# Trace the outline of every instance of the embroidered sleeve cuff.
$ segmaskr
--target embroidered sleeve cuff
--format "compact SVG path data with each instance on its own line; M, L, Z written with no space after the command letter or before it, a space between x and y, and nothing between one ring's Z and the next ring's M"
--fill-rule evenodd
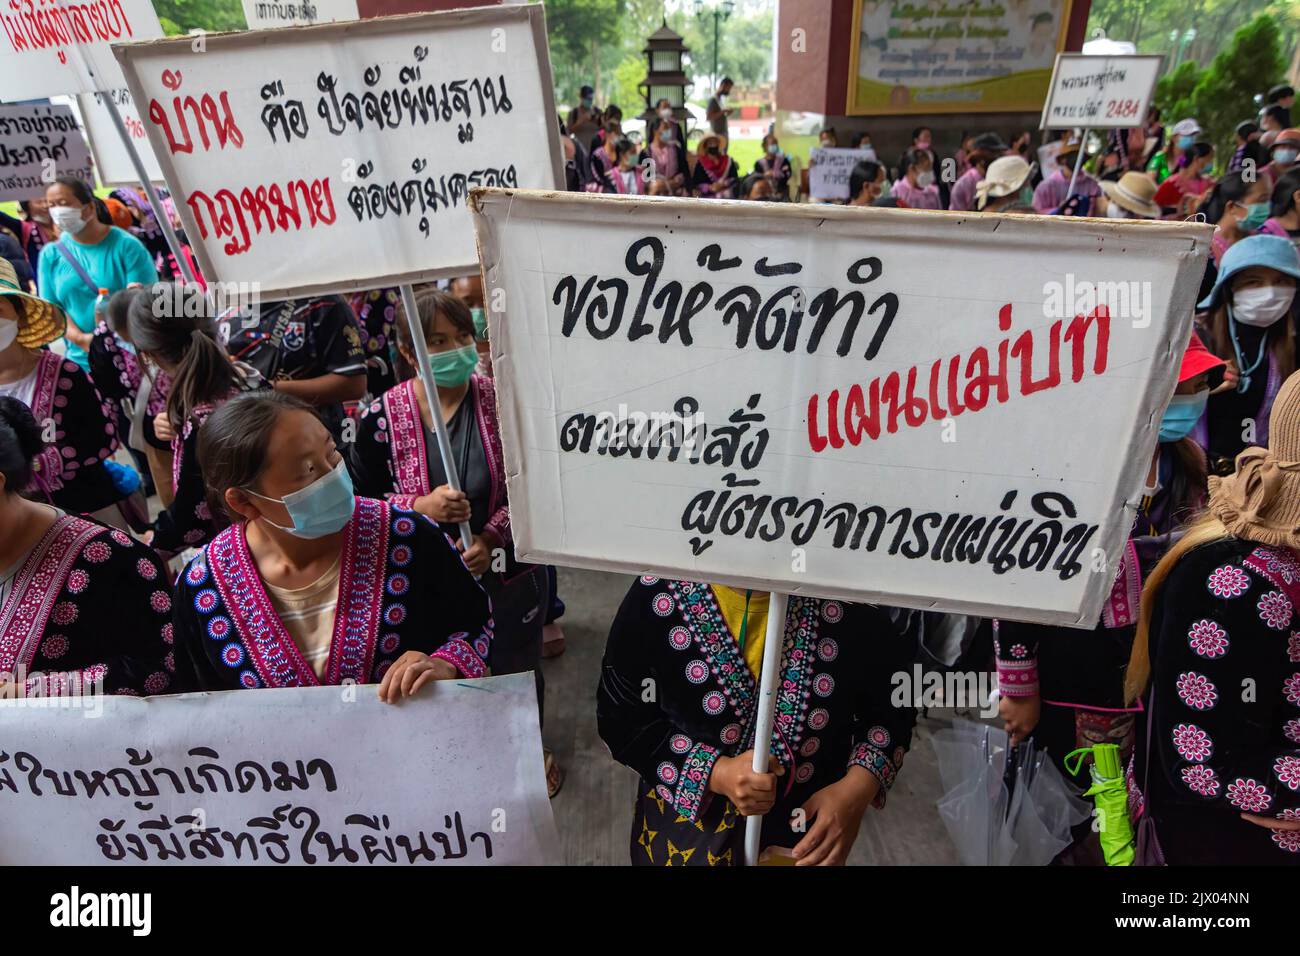
M390 494L387 499L390 505L396 508L415 511L415 502L418 496L409 494Z
M658 768L658 778L666 783L671 783L671 777L676 773L676 785L673 796L673 805L679 814L695 823L709 798L708 783L713 767L721 752L710 745L699 743L686 752L679 769L673 763L666 761Z
M458 636L449 640L429 657L442 659L454 665L465 678L479 678L487 675L487 666L484 660L464 637Z
M1036 657L1022 660L997 659L999 693L1004 697L1031 697L1039 694L1039 682Z
M884 752L871 744L863 742L856 746L847 766L860 766L876 777L880 784L879 790L872 802L873 806L879 809L884 807L888 790L892 787L898 768Z

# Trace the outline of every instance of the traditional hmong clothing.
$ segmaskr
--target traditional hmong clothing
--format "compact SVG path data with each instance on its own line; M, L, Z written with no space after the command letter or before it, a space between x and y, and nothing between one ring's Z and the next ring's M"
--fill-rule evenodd
M193 408L181 429L171 440L172 488L173 502L158 514L153 524L154 531L153 546L161 551L175 553L205 543L228 523L219 516L214 516L206 499L206 488L198 458L198 437L201 426L220 405L236 394L265 387L265 382L255 370L238 362L239 385L226 398L216 402L203 402Z
M42 351L36 368L33 396L29 406L37 423L54 422L54 438L35 460L32 484L28 490L34 497L43 497L68 513L93 513L122 499L103 463L119 447L115 417L85 372L76 364L49 351Z
M644 577L632 586L621 606L608 638L597 699L598 729L615 759L641 774L631 837L632 862L650 865L727 865L741 862L744 826L732 803L709 793L708 780L718 756L736 756L753 747L758 685L709 585ZM841 779L852 764L864 767L881 781L875 805L882 807L909 745L915 716L909 702L895 707L891 701L891 675L908 670L914 657L912 645L896 631L886 613L875 607L791 596L787 615L771 751L786 771L777 781L777 801L763 820L763 846L794 847L802 836L791 829L791 812L819 790Z
M493 379L473 374L464 400L447 425L463 488L471 505L470 528L507 553L506 570L485 572L481 580L492 601L495 627L490 664L494 673L505 674L534 670L540 707L544 697L544 684L539 664L544 616L536 610L550 606L550 588L543 568L514 561L503 454L499 434ZM447 481L434 436L423 426L413 379L396 385L368 407L359 418L357 438L350 449L350 465L358 494L387 498L395 506L412 508L415 500ZM442 529L454 537L458 528L450 525Z
M175 623L181 648L201 689L208 690L379 682L396 659L412 649L449 661L467 678L484 677L493 628L488 600L445 535L428 518L381 501L357 497L354 514L343 537L337 611L325 677L318 679L276 613L249 549L242 522L226 528L204 547L177 580Z
M1136 709L1124 705L1124 677L1130 658L1144 580L1170 546L1182 523L1204 504L1205 486L1200 476L1188 475L1174 442L1159 445L1156 490L1143 498L1100 621L1093 630L1003 621L993 623L1000 694L1010 698L1038 696L1042 702L1039 723L1031 735L1064 772L1063 758L1074 749L1104 742L1118 745L1125 762L1133 750ZM1088 785L1090 760L1080 764L1074 778L1079 785Z
M349 299L349 304L357 318L360 340L366 363L367 375L367 393L377 397L397 383L392 350L394 325L397 305L400 301L400 291L394 287L354 293Z
M101 321L94 330L91 346L88 353L92 380L103 399L112 406L121 440L125 441L130 437L128 431L131 413L144 376L138 356L123 345L106 323ZM169 447L167 442L157 438L153 426L153 418L165 409L171 381L165 372L157 370L149 393L141 422L142 437L150 445L161 450Z
M152 550L123 533L77 516L63 515L56 520L18 569L0 607L0 675L23 675L26 694L58 695L100 682L107 693L145 695L188 689L177 684L172 646L171 591L167 572Z
M1151 682L1143 717L1151 720L1151 753L1146 753L1142 729L1129 783L1133 813L1151 813L1166 860L1171 864L1300 864L1300 831L1274 831L1239 819L1242 812L1293 820L1300 819L1300 619L1300 561L1292 551L1229 537L1189 551L1168 574L1154 608L1150 632Z

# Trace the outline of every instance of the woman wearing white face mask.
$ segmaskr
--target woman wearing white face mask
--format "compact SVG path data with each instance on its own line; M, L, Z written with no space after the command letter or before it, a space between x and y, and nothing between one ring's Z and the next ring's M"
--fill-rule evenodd
M685 149L678 137L677 124L670 118L659 119L652 124L652 136L649 144L640 154L638 161L642 169L649 170L649 180L662 179L667 183L670 195L687 196L686 180L689 169Z
M93 192L88 185L72 176L60 176L47 188L46 195L51 217L60 234L59 241L47 244L40 253L37 282L42 294L65 310L69 319L66 331L67 357L89 372L88 352L96 322L95 305L101 287L111 294L132 284L146 285L157 281L158 275L150 254L142 242L123 230L101 221Z
M899 178L892 184L892 195L908 208L937 210L942 208L941 197L935 181L932 155L928 149L914 147L906 151L902 158Z
M1300 257L1287 239L1257 234L1238 241L1224 253L1212 292L1198 306L1204 311L1202 336L1209 347L1235 369L1236 386L1217 391L1210 399L1200 438L1209 455L1212 473L1231 474L1236 456L1246 447L1267 443L1271 407L1283 381L1296 369L1295 330L1296 285L1300 275Z
M772 182L777 201L789 201L789 184L792 177L792 168L788 157L781 150L775 134L767 133L762 142L764 154L755 162L754 173L768 178Z
M433 680L484 676L492 630L489 601L439 527L418 513L354 495L346 466L325 426L304 402L277 391L237 395L215 411L200 429L198 456L212 506L224 510L233 523L205 546L178 579L175 596L175 643L201 689L208 690L378 682L380 698L393 704Z

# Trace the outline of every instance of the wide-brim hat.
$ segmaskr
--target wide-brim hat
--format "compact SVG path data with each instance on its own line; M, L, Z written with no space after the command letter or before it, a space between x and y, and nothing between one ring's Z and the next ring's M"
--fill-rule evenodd
M1270 545L1300 550L1300 373L1293 373L1281 386L1270 413L1268 448L1248 447L1235 458L1235 474L1225 477L1213 476L1208 477L1209 511L1222 522L1228 532L1235 537Z
M1018 192L1029 178L1032 171L1030 164L1017 154L998 158L989 165L984 178L976 184L977 208L982 210L989 199L1001 198Z
M28 349L37 349L64 335L67 327L67 317L63 309L52 303L29 293L21 288L15 269L8 260L0 258L0 296L23 299L22 315L18 322L17 342Z
M1239 240L1228 248L1222 256L1212 291L1197 305L1199 309L1206 310L1216 308L1222 299L1223 290L1237 273L1252 267L1266 267L1293 278L1300 282L1300 255L1289 239L1280 236L1255 234Z
M1148 218L1159 218L1162 209L1153 201L1157 186L1150 177L1140 172L1131 171L1126 173L1117 181L1101 181L1100 187L1108 199L1130 212Z

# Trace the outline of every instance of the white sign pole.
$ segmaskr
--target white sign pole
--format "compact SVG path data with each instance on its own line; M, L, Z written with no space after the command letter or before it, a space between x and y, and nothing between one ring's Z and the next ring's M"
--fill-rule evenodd
M767 772L776 703L775 693L778 681L778 672L784 638L789 595L783 592L771 592L766 627L757 709L752 768L757 773ZM747 866L757 865L763 816L755 815L746 818L745 842L745 862Z
M1074 187L1086 152L1088 130L1084 129L1081 134L1079 149L1067 192L1067 201L1073 193Z
M183 254L180 241L154 187L147 170L123 122L117 106L113 99L111 87L105 86L103 100L117 133L125 148L154 215L162 230L169 249L186 281L194 284L197 279L187 259ZM87 73L95 86L99 87L99 77L78 43L75 48Z
M407 282L400 286L403 307L415 354L418 374L424 388L431 421L434 425L439 450L449 486L456 491L462 491L460 479L451 449L449 434L442 414L437 387L430 368L427 346L418 315L413 287ZM462 521L459 525L461 540L467 550L472 544L472 535L468 521Z

